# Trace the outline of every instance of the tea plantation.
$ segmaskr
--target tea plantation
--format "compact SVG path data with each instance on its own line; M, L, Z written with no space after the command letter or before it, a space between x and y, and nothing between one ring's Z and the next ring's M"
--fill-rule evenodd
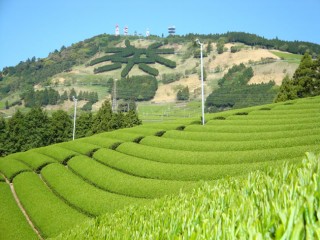
M207 122L205 126L200 125L199 119L188 119L171 122L147 124L137 127L102 133L89 137L14 154L0 159L0 239L23 239L52 238L79 225L79 227L60 236L61 239L157 239L205 239L209 236L217 236L223 239L229 236L246 239L262 239L295 236L302 237L309 236L320 237L319 228L320 210L314 206L319 206L319 199L320 183L318 159L312 155L304 165L300 164L306 152L320 153L320 96L267 105L206 115Z

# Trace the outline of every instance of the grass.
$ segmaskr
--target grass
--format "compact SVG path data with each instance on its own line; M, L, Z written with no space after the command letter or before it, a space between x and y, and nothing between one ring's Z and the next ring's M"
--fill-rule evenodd
M221 180L212 186L205 184L191 194L182 193L175 197L168 197L155 201L151 206L143 207L131 207L111 215L104 215L86 225L80 226L61 235L57 239L134 239L211 239L213 236L218 239L319 239L320 235L319 211L319 187L320 173L319 158L309 155L301 166L284 164L280 169L270 169L267 173L259 172L250 173L247 178L234 178Z
M57 236L58 234L79 224L89 219L84 214L80 213L63 202L60 198L53 194L43 182L35 173L26 172L20 174L14 178L13 182L15 190L24 208L31 219L44 238L53 237Z
M157 104L153 103L142 103L138 104L138 111L139 117L143 122L162 121L169 120L173 120L187 118L195 118L193 117L199 118L201 114L201 102L197 101L190 101L192 102L170 103Z
M15 201L8 184L0 182L0 194L1 198L0 205L0 231L1 239L39 239L35 233L27 222L25 218Z
M273 51L269 51L272 53L283 60L290 63L300 63L301 59L302 59L303 55L289 53L283 52Z

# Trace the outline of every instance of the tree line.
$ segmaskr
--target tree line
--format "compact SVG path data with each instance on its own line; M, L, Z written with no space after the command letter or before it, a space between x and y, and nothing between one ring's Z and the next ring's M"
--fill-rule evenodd
M223 34L210 34L206 35L200 34L187 34L185 37L186 39L193 40L197 38L203 39L207 39L210 41L219 42L222 38L225 43L239 42L251 46L259 46L264 47L270 49L275 49L292 53L297 54L303 54L308 52L313 56L320 53L320 45L318 44L302 41L286 41L278 39L277 37L273 39L269 39L253 34L242 32L228 32Z
M97 92L81 91L77 94L77 93L74 88L71 89L69 93L65 91L61 94L57 91L52 88L47 88L43 90L37 90L35 91L33 87L30 87L29 89L21 94L20 97L24 102L25 107L33 108L34 107L41 107L49 105L54 105L61 104L65 101L68 100L72 101L74 97L78 99L79 101L82 100L88 101L88 103L92 105L93 104L99 101Z
M25 114L18 110L11 118L7 119L0 117L0 156L5 156L12 153L26 151L30 149L45 146L56 143L68 141L72 139L73 123L73 114L69 115L66 111L60 110L53 112L50 117L46 111L39 107L35 107ZM141 124L141 123L135 111L135 106L131 104L130 107L131 107L127 113L119 112L115 113L113 112L109 101L105 101L101 107L95 115L90 112L82 112L77 116L76 123L76 132L75 137L80 138L107 131L110 131L122 128L132 127Z

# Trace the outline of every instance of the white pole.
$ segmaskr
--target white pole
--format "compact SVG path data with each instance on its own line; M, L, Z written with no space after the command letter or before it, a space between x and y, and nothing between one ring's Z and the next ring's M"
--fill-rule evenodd
M200 42L198 38L196 41L200 46L200 53L201 69L201 87L202 103L202 125L206 124L205 123L204 108L204 87L203 70L203 43Z
M73 127L73 141L75 139L75 135L76 123L76 114L77 104L77 100L73 95L74 107L74 112Z

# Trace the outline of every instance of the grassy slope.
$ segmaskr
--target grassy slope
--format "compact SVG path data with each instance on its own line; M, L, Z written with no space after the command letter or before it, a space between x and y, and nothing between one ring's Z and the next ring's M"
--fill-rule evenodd
M25 208L44 236L53 236L81 221L70 221L69 216L63 218L70 224L62 226L58 218L62 216L62 209L68 210L74 216L80 215L82 220L88 218L82 214L99 215L106 211L114 212L123 208L127 199L140 205L167 194L177 194L182 187L188 192L202 180L209 180L214 186L214 181L228 176L245 175L254 170L263 170L270 166L280 166L283 161L299 162L306 151L319 152L320 137L319 132L320 124L317 120L320 113L319 109L320 97L316 97L283 103L272 104L206 115L207 123L204 127L196 123L192 124L196 119L186 119L163 123L146 124L138 127L101 134L71 142L46 147L12 155L0 160L0 173L13 182ZM99 205L93 207L85 198L89 197L81 191L82 184L90 194L90 201L99 196ZM48 203L52 203L51 208L46 211L40 209ZM114 150L108 148L119 142L124 143ZM59 169L64 169L61 173L66 184L59 180ZM40 220L46 218L51 219L49 225ZM131 142L143 137L139 144ZM107 207L103 205L103 196L107 196L105 200ZM26 181L30 182L27 188L23 186ZM22 171L36 171L39 175L28 172ZM32 202L35 198L39 199L39 203ZM101 181L96 175L106 179ZM249 115L236 115L240 112ZM52 215L51 212L58 212L58 215ZM152 137L157 134L163 137ZM112 181L106 183L111 177ZM117 199L121 199L118 205Z

